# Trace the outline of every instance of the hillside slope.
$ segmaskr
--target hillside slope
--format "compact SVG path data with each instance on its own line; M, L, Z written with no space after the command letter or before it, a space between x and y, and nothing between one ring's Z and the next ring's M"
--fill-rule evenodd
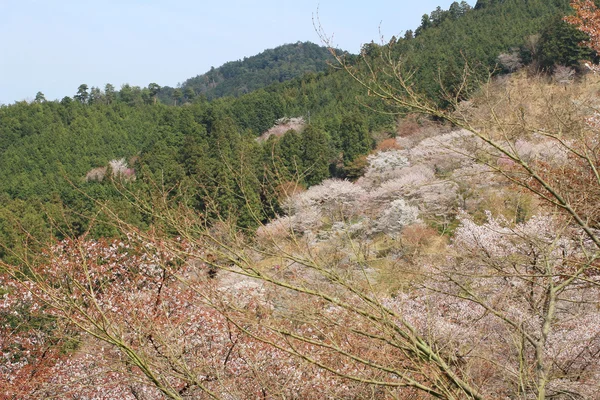
M283 82L310 72L320 72L327 69L327 61L331 60L331 56L326 48L309 42L299 42L292 44L286 44L272 49L268 49L256 55L239 60L226 63L205 73L186 80L181 86L180 90L182 95L191 91L196 95L204 95L208 100L226 96L239 96L256 90L274 83ZM175 89L168 87L164 87L158 96L164 103L171 103L175 98Z
M210 227L198 212L158 199L152 213L170 227L165 233L125 228L129 240L67 240L54 247L31 269L48 280L21 286L0 272L0 288L7 287L2 304L10 322L23 313L32 321L16 330L10 324L0 325L0 337L22 345L8 346L0 374L10 385L4 390L15 398L34 398L31 390L61 396L91 397L109 392L119 399L164 399L161 382L175 382L183 394L175 399L201 399L208 390L220 397L248 398L247 393L276 393L287 398L430 399L432 391L443 399L597 399L600 395L600 342L598 338L600 284L598 232L600 217L597 157L581 163L581 152L597 151L598 110L597 75L564 85L516 74L487 84L461 112L470 129L455 130L432 122L369 156L366 173L358 181L327 180L306 190L289 185L280 216L250 234L223 221ZM54 321L76 327L65 332L85 330L102 334L77 336L79 347L45 353L54 338L36 324L46 311L39 300L48 298L46 306L57 310ZM521 165L549 180L553 191L569 201L569 212L582 217L578 223L545 199ZM143 354L148 370L128 367ZM131 341L124 350L122 336ZM208 371L219 379L205 379ZM43 364L34 356L43 353Z
M466 64L474 72L472 86L477 86L478 82L487 78L491 70L501 72L497 67L499 54L512 52L521 65L532 65L534 71L542 67L551 68L556 64L571 64L584 57L580 46L577 31L562 21L562 17L570 11L568 0L504 0L500 1L479 1L473 9L465 2L452 4L446 12L439 7L428 15L424 15L420 26L414 31L407 31L403 38L392 37L387 47L373 43L363 46L363 54L376 60L390 48L392 59L401 59L403 67L414 72L413 79L417 88L424 94L441 102L442 93L452 94L462 83L463 72ZM577 39L565 42L565 36Z
M276 155L288 174L301 173L304 184L312 185L328 177L355 177L360 173L361 159L373 149L372 135L382 139L388 134L403 133L394 116L371 111L365 104L376 109L382 106L344 72L331 69L321 72L309 72L286 81L285 68L295 73L325 65L325 49L310 43L298 43L277 48L244 60L230 63L205 75L188 80L184 85L196 98L185 98L185 88L176 103L167 96L166 105L156 101L155 85L144 88L125 86L119 91L108 84L104 91L82 85L77 95L59 102L37 101L0 107L0 193L4 198L0 213L0 241L20 243L16 238L22 229L21 215L28 214L41 225L47 224L39 207L21 211L21 202L65 203L80 212L94 209L89 199L84 200L74 187L80 185L96 199L100 195L119 202L120 197L109 185L84 179L95 168L106 168L109 162L126 158L138 172L138 180L131 183L134 189L144 188L142 170L149 171L152 177L171 187L191 187L195 197L200 187L223 189L222 206L233 209L237 206L235 181L229 177L224 161L235 163L240 153L252 152L251 175L263 176L265 164L273 167L272 157ZM414 83L432 98L440 98L438 78L449 88L460 73L464 53L474 65L492 67L498 54L523 43L524 36L540 31L548 21L565 12L567 0L544 2L537 0L508 0L477 9L469 9L457 17L437 12L427 17L431 25L419 31L415 37L398 40L394 50L403 56L416 71ZM309 123L314 140L292 133L259 146L253 139L271 128L278 119L302 118ZM194 84L202 91L202 77L211 77L222 82L205 95L218 97L217 92L239 87L241 81L251 76L256 85L277 82L244 95L217 98L209 102L194 93ZM376 57L379 46L367 45L364 52ZM217 144L230 148L231 152L219 154ZM86 230L86 224L80 220L78 231ZM257 198L267 199L267 194L261 193ZM195 203L200 209L203 203L196 199Z

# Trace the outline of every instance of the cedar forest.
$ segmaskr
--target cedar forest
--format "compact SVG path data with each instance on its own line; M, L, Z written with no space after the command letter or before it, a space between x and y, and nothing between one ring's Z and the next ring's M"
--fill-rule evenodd
M600 399L600 172L600 59L600 3L588 0L478 0L473 8L463 1L423 16L420 27L381 43L366 43L357 56L331 46L324 28L316 24L324 46L300 42L281 46L190 78L176 88L150 83L147 87L80 84L73 96L49 102L40 91L34 99L0 107L0 399L502 399Z

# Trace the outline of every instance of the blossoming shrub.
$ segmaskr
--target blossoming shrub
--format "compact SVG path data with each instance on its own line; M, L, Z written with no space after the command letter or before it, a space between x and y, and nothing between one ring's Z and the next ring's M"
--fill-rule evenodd
M370 330L367 320L355 320L349 310L329 308L309 296L296 295L290 302L283 302L290 294L270 284L235 285L235 290L225 290L229 274L211 275L207 266L197 262L183 262L175 256L182 250L189 255L206 256L200 248L179 242L180 247L176 253L160 247L162 242L112 241L64 240L46 252L46 262L32 269L33 279L15 280L10 275L2 274L2 312L23 319L43 316L53 322L19 330L9 324L2 325L0 375L5 383L0 398L40 398L74 396L78 398L137 399L228 397L239 398L267 396L298 397L309 399L339 398L350 392L364 398L387 392L385 388L378 389L365 382L383 377L381 373L334 350L303 340L296 340L284 332L292 332L300 337L318 341L325 332L330 344L351 353L360 351L374 359L379 357L379 347L361 340L361 335L329 326L327 321L331 318L360 330ZM53 338L59 328L64 339L76 340L76 345L67 349ZM307 355L330 367L331 372L304 361L302 355ZM364 382L342 379L346 375L360 377ZM388 357L395 353L389 348ZM323 282L323 288L331 283Z
M536 368L545 369L549 395L576 393L583 398L596 398L600 393L597 381L600 376L597 360L600 344L596 327L600 320L600 312L596 306L599 289L591 280L596 280L600 274L588 252L595 252L593 247L581 242L581 232L571 231L565 236L564 225L550 216L533 217L524 223L514 225L501 218L494 218L488 213L488 222L479 225L463 214L453 242L454 255L442 263L426 265L422 271L424 278L420 289L402 293L387 302L390 306L400 310L425 335L438 344L442 352L479 384L490 398L513 397L523 391L533 396L537 383Z

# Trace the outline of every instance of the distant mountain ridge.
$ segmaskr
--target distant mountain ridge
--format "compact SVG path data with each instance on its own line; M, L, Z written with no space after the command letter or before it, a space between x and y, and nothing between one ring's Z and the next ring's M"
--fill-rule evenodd
M274 83L287 81L311 72L322 72L328 68L327 62L333 59L327 48L310 42L298 42L291 44L285 44L272 49L268 49L256 55L239 60L228 62L217 68L212 67L210 71L184 81L180 88L163 87L159 94L159 99L167 104L175 102L179 97L183 97L203 95L209 100L221 97L230 96L236 97L270 85Z

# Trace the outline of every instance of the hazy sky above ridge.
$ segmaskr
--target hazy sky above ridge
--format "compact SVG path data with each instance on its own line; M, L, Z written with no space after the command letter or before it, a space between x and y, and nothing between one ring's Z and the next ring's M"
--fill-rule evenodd
M119 88L123 83L145 87L151 82L172 86L226 62L240 59L283 44L304 41L320 43L311 21L318 8L321 23L328 34L334 34L334 45L354 53L359 51L361 44L379 40L379 30L387 38L417 27L424 13L429 13L438 6L447 9L453 0L422 0L417 2L402 0L372 0L368 1L342 0L217 1L187 0L0 0L0 105L20 100L32 100L39 90L50 100L74 95L80 84L103 87L108 82Z

